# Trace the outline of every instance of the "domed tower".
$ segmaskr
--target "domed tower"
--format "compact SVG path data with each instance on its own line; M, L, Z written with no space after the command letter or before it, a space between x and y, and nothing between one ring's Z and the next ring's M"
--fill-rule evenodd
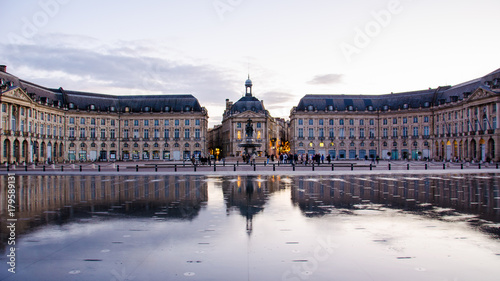
M252 85L253 85L251 80L250 79L249 75L248 74L248 78L245 83L246 92L245 96L248 97L252 97Z

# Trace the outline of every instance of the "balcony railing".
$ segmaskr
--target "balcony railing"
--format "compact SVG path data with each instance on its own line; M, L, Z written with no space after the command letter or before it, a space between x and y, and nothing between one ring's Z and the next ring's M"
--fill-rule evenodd
M308 140L314 140L316 138L314 137L308 137Z
M414 135L413 134L412 139L417 139L420 137L418 135Z
M489 134L493 134L496 132L494 131L496 130L491 129L487 130L487 133Z
M430 135L423 135L422 138L425 139L430 139Z

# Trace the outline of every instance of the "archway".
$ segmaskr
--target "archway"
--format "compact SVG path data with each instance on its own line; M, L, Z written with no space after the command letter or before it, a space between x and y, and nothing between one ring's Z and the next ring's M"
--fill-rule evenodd
M9 139L6 139L3 144L3 148L2 155L4 159L5 162L10 163L11 159L11 144Z
M485 140L481 138L479 142L480 156L479 155L480 159L480 160L485 161L486 159L486 142Z
M63 143L60 143L59 148L59 157L62 158L63 158L64 152L64 148Z
M470 143L470 156L472 159L473 160L477 160L477 151L476 142L473 138Z
M488 157L490 161L492 160L495 161L495 143L493 139L491 137L488 141Z
M464 147L464 153L465 153L464 157L468 159L470 154L469 149L469 144L468 140L465 140Z
M46 157L47 159L46 160L50 162L51 160L52 162L52 145L50 141L47 145L47 149L46 153L47 157Z
M446 155L445 157L446 150L445 149L445 145L444 141L441 141L441 149L440 160L445 159Z
M46 156L45 157L46 150L46 146L45 142L42 142L40 146L39 161L45 162Z
M463 145L463 141L461 140L459 144L459 159L462 160L464 154Z
M13 158L14 156L13 162L19 163L21 159L21 149L19 140L16 139L13 144Z
M22 156L23 160L25 163L29 163L30 162L28 146L28 143L25 139L22 144Z

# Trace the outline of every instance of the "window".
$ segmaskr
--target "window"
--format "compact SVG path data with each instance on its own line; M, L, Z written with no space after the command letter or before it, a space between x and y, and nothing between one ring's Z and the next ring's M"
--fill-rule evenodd
M339 120L339 125L343 126L344 124L344 120L342 119Z
M106 133L105 129L101 129L100 137L103 138L107 137L106 136L106 135L105 131Z
M408 137L408 127L403 127L402 129L402 133L403 137Z
M156 139L160 137L159 129L155 128L154 131L154 138Z
M96 133L95 128L91 128L90 131L90 137L92 138L96 138Z
M129 137L129 130L128 129L124 129L124 131L123 138L128 139Z
M144 120L144 126L149 126L149 120Z
M416 136L417 138L418 134L418 127L413 127L413 136Z
M375 136L375 129L374 128L370 128L369 135L370 138L374 138Z
M129 121L128 120L124 120L124 126L127 126L125 127L129 126Z
M179 129L175 129L174 132L174 137L175 139L179 139L180 137L180 130Z
M184 137L185 139L189 139L190 137L190 130L189 129L185 129L184 132L185 133Z
M393 128L393 137L397 137L398 133L397 128Z
M110 137L111 139L115 139L116 137L115 129L111 129L110 132Z
M196 119L195 122L195 126L200 126L200 119Z
M91 118L91 125L96 125L96 119L95 118Z
M81 125L85 125L85 118L80 118L80 123ZM43 116L43 115L42 114L42 116Z
M413 117L413 123L418 123L418 117Z
M362 126L364 126L364 119L360 119L359 121L359 125Z
M309 125L314 125L314 123L313 119L309 119Z
M323 126L324 124L324 120L323 119L319 119L319 121L318 121L320 126Z
M144 129L143 135L144 137L144 139L149 139L149 129Z
M364 128L360 128L359 131L360 137L363 138L365 137L365 133Z
M388 120L387 119L383 119L383 125L387 125L388 124Z
M303 132L303 128L299 128L298 131L298 136L299 138L303 138L304 137Z
M298 119L298 125L303 125L303 119Z
M195 137L196 139L200 139L201 137L201 131L198 127L196 130L195 128Z
M75 124L75 118L74 117L70 117L69 120L69 124Z
M497 119L498 118L494 117L492 119L492 129L496 129L497 125Z
M174 124L175 126L179 126L179 119L175 119Z
M324 129L323 128L319 128L319 137L324 138Z
M257 128L261 128L261 122L257 122Z
M85 128L80 128L80 138L85 138Z
M329 125L333 126L334 124L334 120L333 119L329 119Z
M369 123L371 127L372 126L374 125L374 119L370 119Z
M156 119L154 121L154 126L159 126L159 121L160 120Z
M102 122L100 122L101 126L105 126L106 121L103 117L100 121Z
M403 124L407 124L407 117L403 117Z
M242 127L242 123L240 122L237 123L237 128L241 128Z
M2 104L2 112L5 113L7 112L7 108L6 104ZM6 152L5 154L7 154Z
M344 138L345 136L345 132L344 128L340 128L339 131L339 136L340 138Z
M189 119L185 119L185 126L189 126L190 122L190 120Z
M352 137L350 138L354 137L355 132L354 128L350 128L349 131L349 137Z
M164 132L164 138L167 139L169 138L169 129L165 129Z
M350 126L354 125L354 120L353 119L349 119L349 125L352 125Z
M139 120L134 120L134 126L139 126Z
M309 136L310 138L314 137L314 129L313 128L309 128L308 133L309 131Z
M329 136L330 138L334 138L334 130L335 129L331 128L329 130Z
M428 116L424 116L424 123L428 123L429 121L429 117Z
M168 120L164 120L164 126L169 126L169 120L167 119Z
M138 139L139 137L139 130L138 129L134 129L133 133L133 137L134 139Z
M69 130L69 136L70 138L74 138L75 136L75 129L74 127L70 127Z
M397 124L397 118L393 118L393 124Z

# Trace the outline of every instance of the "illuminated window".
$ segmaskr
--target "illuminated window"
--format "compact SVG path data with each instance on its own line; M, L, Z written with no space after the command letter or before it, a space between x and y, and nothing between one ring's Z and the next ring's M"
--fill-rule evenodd
M322 141L319 145L320 147L324 147L324 143Z
M237 131L237 138L240 139L241 139L241 131Z

